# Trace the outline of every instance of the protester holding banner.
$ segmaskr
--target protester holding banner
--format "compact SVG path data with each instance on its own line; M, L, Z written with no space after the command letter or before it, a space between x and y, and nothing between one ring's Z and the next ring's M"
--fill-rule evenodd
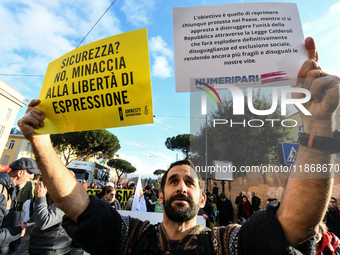
M30 141L47 186L51 196L58 206L63 209L69 218L64 224L67 231L86 251L92 254L112 254L116 252L122 254L138 253L142 250L147 253L155 247L155 253L173 252L190 251L195 252L196 248L204 253L255 254L309 254L315 251L315 242L313 238L326 210L332 185L331 172L323 173L322 179L319 172L307 176L317 178L300 178L306 177L306 173L291 173L293 178L289 178L280 204L276 203L257 213L241 226L237 225L230 225L226 228L219 228L211 232L201 226L196 226L197 211L204 206L206 200L204 182L187 160L174 163L163 176L161 185L160 200L164 205L163 222L156 227L133 218L122 217L110 206L95 197L89 197L80 183L73 178L55 153L48 135L37 135L33 130L43 126L44 115L42 111L34 107L41 102L33 99L29 105L25 116L18 123L23 134ZM299 73L299 82L296 86L303 88L311 92L311 100L303 106L312 114L308 116L301 114L304 126L304 132L326 139L331 139L334 131L334 115L339 103L339 78L325 74L315 60L317 55L314 41L309 37L305 43L309 59L303 65ZM306 144L302 141L295 164L299 166L315 164L327 165L332 161L328 150L316 147L314 143ZM304 203L299 202L295 197L304 197ZM306 204L314 204L308 210L304 209ZM99 233L93 229L101 229ZM169 240L177 240L171 244ZM160 239L156 238L158 231ZM127 235L132 232L132 236Z

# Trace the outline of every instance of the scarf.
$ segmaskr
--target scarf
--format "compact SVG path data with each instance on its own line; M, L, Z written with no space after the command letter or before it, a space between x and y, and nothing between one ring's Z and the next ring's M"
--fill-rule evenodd
M241 202L243 210L243 214L241 215L246 215L249 219L250 217L250 204L247 200L246 202Z
M107 199L105 195L102 197L102 201L103 200L109 204L109 205L114 206L115 209L117 210L121 210L121 206L119 202L116 198L112 200Z
M333 208L335 209L329 209L329 211L330 211L338 218L340 218L340 210L337 208Z
M114 199L110 200L104 195L102 198L102 200L103 200L109 204L111 205L114 201Z

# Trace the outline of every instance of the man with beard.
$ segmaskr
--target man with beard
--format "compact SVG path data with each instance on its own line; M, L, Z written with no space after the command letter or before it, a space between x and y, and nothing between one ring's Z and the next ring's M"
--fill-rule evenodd
M205 205L204 183L193 167L183 161L172 164L162 179L161 190L158 198L164 205L163 222L155 226L131 217L120 216L118 212L104 202L93 196L89 196L79 182L70 174L53 149L49 135L38 135L34 130L44 125L44 113L36 107L41 100L32 100L28 106L25 116L18 123L23 135L30 141L45 183L53 200L65 213L69 218L64 222L64 226L69 235L85 250L93 255L100 254L240 254L312 254L315 249L315 235L326 210L333 180L330 171L318 172L292 172L285 189L280 204L276 203L257 213L241 226L231 224L226 227L215 228L211 231L196 224L197 210ZM317 62L318 56L313 38L307 38L305 44L309 60L304 63L299 72L296 87L311 91L311 100L302 106L312 115L301 114L304 132L301 136L299 150L295 163L297 168L313 165L320 165L328 167L331 161L331 153L340 152L337 139L333 138L335 115L339 102L339 78L322 72ZM333 149L314 143L314 138L322 144L333 144ZM297 93L293 95L294 100L303 98L303 93ZM304 203L296 199L303 197ZM306 210L306 204L313 206Z
M331 197L329 203L327 212L325 217L325 221L329 231L333 233L338 237L340 237L340 211L338 208L337 200L333 197Z

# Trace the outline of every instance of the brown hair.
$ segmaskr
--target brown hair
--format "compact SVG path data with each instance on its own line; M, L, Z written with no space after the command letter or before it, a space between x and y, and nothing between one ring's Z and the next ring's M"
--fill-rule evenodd
M220 193L219 196L219 197L221 200L226 198L226 195L224 193Z
M105 190L105 194L109 194L111 191L115 191L115 188L111 186L107 186Z
M171 164L167 171L166 171L162 177L161 182L161 190L164 195L164 189L168 173L173 167L180 165L187 165L191 167L195 172L197 176L201 195L203 194L205 189L205 185L204 181L196 170L193 164L190 159L186 159L178 161L177 161Z

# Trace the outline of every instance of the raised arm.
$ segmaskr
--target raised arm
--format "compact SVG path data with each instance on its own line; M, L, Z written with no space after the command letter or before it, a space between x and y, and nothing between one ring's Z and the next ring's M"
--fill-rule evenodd
M60 209L64 211L67 216L76 222L78 216L85 210L90 201L88 195L83 187L63 164L52 146L49 135L43 135L34 133L34 128L37 129L43 126L44 115L42 111L34 107L40 103L40 100L32 100L29 104L25 116L18 121L18 125L25 137L30 141L36 158L37 163L41 172L45 183L52 199Z
M316 234L318 227L324 216L330 196L332 184L332 174L329 167L327 172L318 173L316 172L312 173L308 170L318 166L325 167L331 162L331 155L326 151L321 150L300 145L297 158L295 164L295 170L292 171L284 191L281 204L277 212L277 217L280 222L285 234L286 238L292 246L296 246ZM324 73L316 62L317 58L316 50L313 51L314 42L310 38L306 45L308 52L309 60L304 63L299 72L297 87L308 89L311 93L311 100L303 106L313 115L307 116L300 112L300 115L302 119L304 132L308 134L326 137L332 137L334 130L335 112L339 104L339 85L340 79L335 76L331 76ZM292 96L298 98L298 94Z

